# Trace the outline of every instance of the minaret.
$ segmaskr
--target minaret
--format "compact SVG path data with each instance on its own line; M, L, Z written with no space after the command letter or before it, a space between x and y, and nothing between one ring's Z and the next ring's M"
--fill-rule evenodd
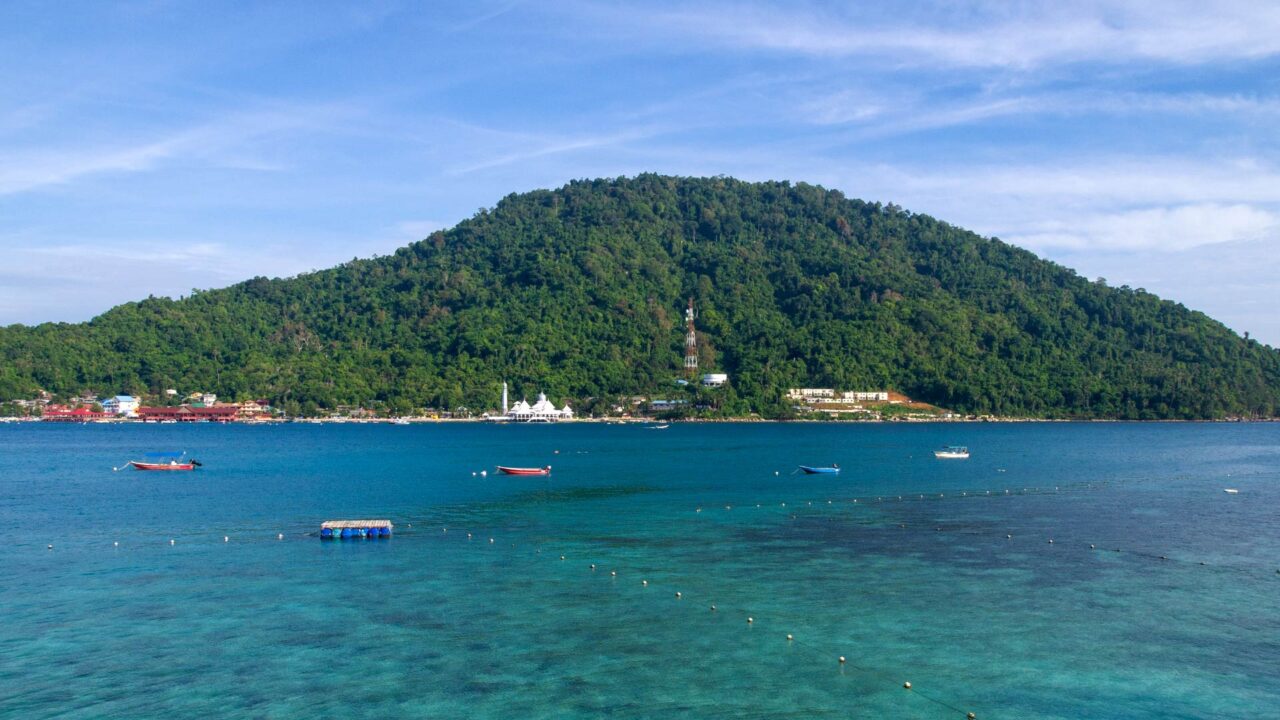
M692 297L690 298L686 309L687 333L685 343L685 348L684 368L687 375L691 378L697 375L698 362L697 342L694 321L695 314Z
M506 381L503 382L502 403L502 412L504 416L508 414L508 387Z

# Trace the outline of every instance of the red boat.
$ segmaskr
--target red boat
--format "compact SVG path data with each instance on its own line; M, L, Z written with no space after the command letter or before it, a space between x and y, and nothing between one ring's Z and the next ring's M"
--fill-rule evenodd
M151 463L134 461L130 461L129 464L138 470L161 471L188 471L193 470L198 466L194 461L181 463L175 461L171 461L166 463Z
M130 461L126 464L138 470L155 471L191 471L202 465L199 461L187 458L186 452L152 452L144 454L147 460L141 461Z
M532 476L543 476L550 475L552 467L548 465L542 468L522 468L499 466L496 467L501 473L509 475Z

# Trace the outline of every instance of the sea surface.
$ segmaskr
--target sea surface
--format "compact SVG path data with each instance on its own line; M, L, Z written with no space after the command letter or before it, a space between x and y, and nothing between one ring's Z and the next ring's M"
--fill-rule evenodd
M0 718L965 718L1280 718L1280 424L674 424L668 430L598 424L510 427L461 424L228 426L0 425ZM321 541L323 519L387 518L396 524L390 540ZM187 450L205 465L195 473L150 473L112 468L155 450ZM496 476L497 465L553 465L549 478ZM948 443L970 446L970 460L936 460L930 451ZM838 477L795 474L797 464L834 464L844 469Z

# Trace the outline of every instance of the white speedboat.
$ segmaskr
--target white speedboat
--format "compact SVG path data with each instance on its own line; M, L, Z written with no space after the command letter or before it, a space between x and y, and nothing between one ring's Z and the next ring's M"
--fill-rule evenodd
M957 446L948 446L934 451L935 458L944 459L967 459L971 456L967 447Z

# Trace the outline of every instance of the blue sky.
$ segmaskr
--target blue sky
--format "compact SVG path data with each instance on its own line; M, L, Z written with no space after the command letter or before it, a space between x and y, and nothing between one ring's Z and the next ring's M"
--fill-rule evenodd
M256 275L285 276L391 250L466 218L511 192L561 185L574 178L660 173L806 181L911 209L1017 244L1111 284L1141 287L1208 313L1240 332L1280 344L1280 2L1105 2L700 3L530 2L403 3L11 2L0 3L0 323L85 320L122 301L225 285Z

